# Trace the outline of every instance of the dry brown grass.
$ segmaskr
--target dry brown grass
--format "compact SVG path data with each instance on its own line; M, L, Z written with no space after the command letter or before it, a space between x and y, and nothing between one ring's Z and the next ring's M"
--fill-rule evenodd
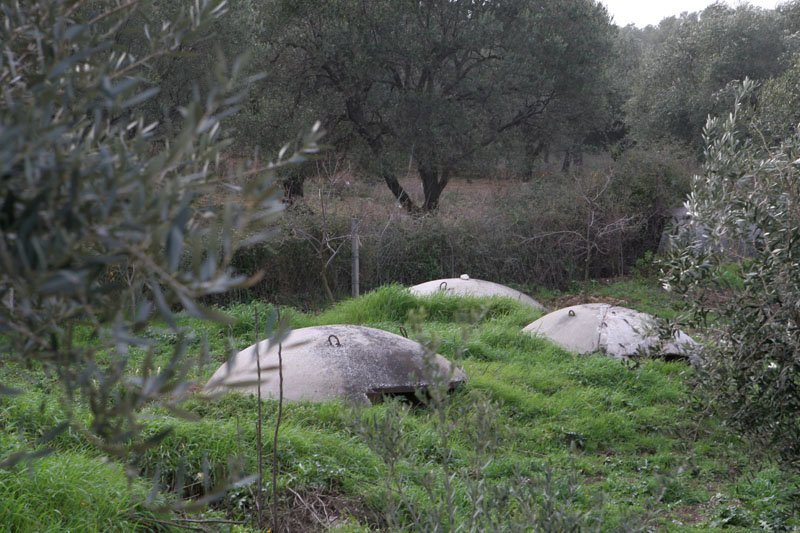
M643 203L628 196L629 181L640 175L639 170L621 166L614 169L610 160L588 161L573 174L563 174L557 165L541 165L528 180L502 169L476 177L454 176L443 192L437 212L414 217L401 208L382 179L359 172L345 160L329 156L305 165L304 198L296 199L280 222L276 237L269 245L246 250L237 258L235 267L243 273L268 272L264 282L235 298L267 298L303 307L319 300L335 299L350 294L350 237L352 219L360 220L361 262L361 292L390 283L410 284L464 274L530 290L536 286L563 288L576 279L608 277L625 274L652 241L652 234L643 229L652 185L659 182L659 170L643 165L651 173L639 180ZM409 166L398 179L417 206L423 202L422 182ZM588 203L586 194L600 187L602 198L596 204ZM615 172L617 188L605 194ZM242 162L226 161L226 169L236 168ZM587 219L596 221L587 235Z
M334 215L358 218L367 221L385 221L393 217L410 217L407 213L401 208L387 186L380 180L357 175L351 172L343 171L331 176L320 174L307 178L305 184L305 197L302 204L313 210L320 208L322 200L326 202L326 208ZM474 180L454 178L448 185L442 195L437 216L449 221L454 221L491 216L501 206L503 201L526 184L516 179L495 179L489 178ZM421 204L424 198L421 181L415 175L407 175L398 180L417 205Z
M360 524L368 524L370 528L379 529L385 526L379 513L357 498L334 493L329 491L306 489L299 492L288 488L280 497L280 520L277 532L295 533L325 531L331 530L344 525L351 521ZM262 526L265 531L271 524L270 516L265 516L265 522Z

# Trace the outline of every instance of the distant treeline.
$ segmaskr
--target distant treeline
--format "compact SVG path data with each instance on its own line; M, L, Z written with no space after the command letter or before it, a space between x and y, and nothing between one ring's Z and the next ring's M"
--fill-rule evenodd
M537 160L557 161L565 170L581 162L584 152L608 151L615 157L631 145L669 140L689 147L701 158L703 146L702 131L707 115L727 111L731 104L730 83L748 77L764 82L756 97L765 129L778 137L800 120L800 37L800 1L790 1L771 11L745 5L733 8L717 3L701 11L668 18L644 29L614 26L604 6L592 0L504 1L329 0L231 0L227 14L216 20L212 37L181 50L179 55L153 64L162 92L149 104L166 133L179 113L177 105L188 92L202 87L219 54L248 57L242 68L265 76L254 85L244 111L229 119L238 151L249 154L256 148L267 158L317 120L322 121L330 148L348 157L364 174L384 181L400 203L410 211L435 209L442 191L453 176L488 172L499 163L529 176ZM116 37L119 45L133 52L146 37L141 29L181 8L178 2L157 1L148 21L131 20ZM409 168L409 161L424 185L424 201L415 203L396 179ZM303 168L282 176L287 195L302 194Z

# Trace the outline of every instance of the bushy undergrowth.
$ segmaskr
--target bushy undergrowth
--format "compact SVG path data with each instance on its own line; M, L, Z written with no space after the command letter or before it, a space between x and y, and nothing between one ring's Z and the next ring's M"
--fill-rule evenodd
M688 367L678 362L645 361L635 370L602 356L575 357L541 339L521 335L520 329L541 314L510 300L413 296L399 286L390 286L315 314L284 310L294 327L336 323L357 323L397 331L402 324L431 342L443 356L459 359L470 379L466 387L430 406L391 401L357 411L339 402L285 404L278 453L280 468L278 483L284 527L301 527L290 518L308 514L307 528L320 529L319 518L300 503L325 502L336 516L328 525L393 529L580 530L684 529L751 528L767 524L777 530L798 524L795 479L770 464L754 463L748 445L713 418L702 418L687 402ZM192 499L210 494L226 479L254 472L256 465L256 398L232 394L213 402L195 395L182 406L200 422L181 419L159 407L147 407L142 414L148 435L172 428L159 446L131 458L131 464L146 478L157 481L161 493ZM27 387L24 395L3 399L0 405L0 442L5 453L33 443L60 419L58 405L43 378ZM185 317L180 321L204 337L216 361L193 370L196 379L205 380L231 349L240 349L252 343L256 308L260 317L267 315L267 303L230 307L236 324L228 329ZM102 457L82 435L64 433L54 443L53 465L77 455L92 463L67 491L81 491L85 483L103 487ZM83 524L103 524L105 509L124 509L127 517L142 502L142 492L115 492L109 488L106 500L90 513L78 504L74 519ZM254 487L248 484L230 491L213 505L229 519L251 522L255 513ZM21 481L22 471L0 471L0 500L37 502L37 485ZM629 281L617 287L596 286L597 292L646 294L643 282ZM153 329L149 334L164 348L155 357L167 360L174 339ZM29 506L28 524L46 524L48 509ZM264 402L264 422L268 429L274 423L278 407L272 400ZM265 439L265 461L269 464L272 440ZM671 309L667 301L653 302L656 309ZM16 371L3 369L4 376L14 376Z
M664 282L682 296L693 311L696 324L705 324L709 315L716 318L714 341L707 351L699 380L708 402L734 426L781 451L788 465L800 471L800 270L800 208L800 189L798 175L800 140L796 133L771 145L766 144L767 135L752 119L753 109L750 103L756 87L752 81L746 79L735 91L736 97L732 112L724 118L709 119L705 129L706 157L703 174L694 177L687 207L693 218L676 239L679 244L664 265L667 271Z
M216 303L266 298L303 306L318 305L326 299L325 283L336 296L349 295L351 279L350 231L352 217L360 218L360 273L362 292L390 283L414 284L433 279L455 277L467 272L472 277L514 284L562 288L577 280L620 275L629 272L641 255L657 248L668 210L682 203L694 165L692 157L676 147L633 147L614 162L600 160L567 174L547 168L528 181L479 179L461 193L455 183L444 198L439 212L415 218L395 210L382 212L362 208L365 194L387 194L382 188L366 192L354 182L368 178L346 176L355 183L347 188L340 185L344 178L321 179L319 194L297 203L286 214L275 241L241 251L233 262L240 271L250 274L263 269L268 274L260 284Z

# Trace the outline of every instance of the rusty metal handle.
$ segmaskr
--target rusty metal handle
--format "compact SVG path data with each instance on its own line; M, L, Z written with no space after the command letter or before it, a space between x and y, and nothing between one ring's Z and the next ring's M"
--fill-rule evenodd
M572 317L576 316L576 314L574 310L569 310L568 315L568 316Z
M399 329L403 337L408 338L408 334L406 328L402 326L400 326Z
M337 335L332 334L328 336L328 341L330 346L341 347L341 343ZM335 339L335 345L332 341L332 339Z
M447 289L447 283L446 281L442 281L439 285L439 290L444 291L448 290Z

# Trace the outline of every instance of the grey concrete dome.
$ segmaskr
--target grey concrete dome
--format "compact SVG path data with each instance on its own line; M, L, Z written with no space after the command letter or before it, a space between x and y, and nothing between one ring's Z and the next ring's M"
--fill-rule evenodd
M407 394L426 386L423 376L425 349L418 343L395 334L368 327L348 325L335 325L294 329L282 343L282 353L285 399L320 401L343 399L364 405L384 394ZM277 371L278 359L278 346L269 347L269 343L265 340L240 352L218 369L203 389L206 394L215 395L231 390L257 394L257 370L255 354L257 345L262 371L261 393L265 397L278 398L279 384ZM466 381L465 373L441 356L434 353L432 362L448 379L451 389Z
M441 292L456 296L465 296L488 297L497 296L511 298L538 310L545 310L544 306L534 299L524 293L503 285L488 281L470 278L466 274L459 278L439 279L412 286L409 291L418 296L426 296Z
M626 358L640 354L675 356L695 361L699 351L699 346L691 337L680 331L676 332L671 339L659 339L656 319L651 315L623 307L594 303L573 306L549 313L525 327L522 331L536 335L540 335L569 351L580 354L590 353L599 351L616 358Z

